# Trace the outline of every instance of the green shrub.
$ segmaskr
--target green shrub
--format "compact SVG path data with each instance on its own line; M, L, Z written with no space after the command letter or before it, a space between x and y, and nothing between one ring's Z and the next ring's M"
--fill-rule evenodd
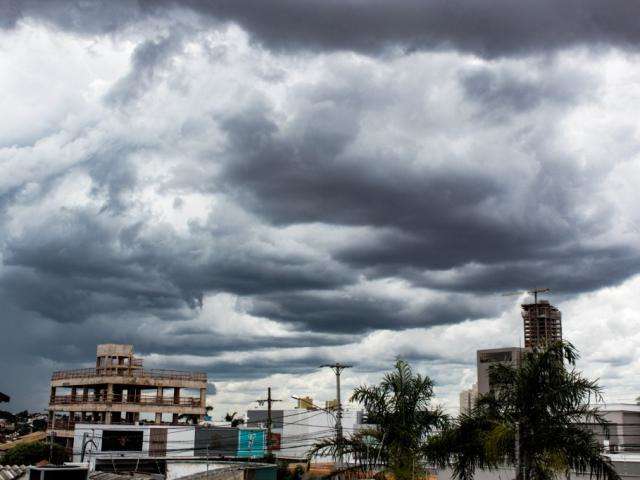
M0 460L0 464L9 465L33 465L43 460L49 460L50 454L50 444L43 442L34 442L17 445L6 451L5 455ZM65 448L54 443L51 452L51 463L56 464L61 464L67 460L67 453Z

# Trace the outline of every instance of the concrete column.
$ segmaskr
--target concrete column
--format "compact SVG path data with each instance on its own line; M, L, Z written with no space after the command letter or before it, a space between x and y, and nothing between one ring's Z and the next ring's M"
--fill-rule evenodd
M207 389L205 388L201 388L200 391L200 406L202 409L206 408L206 395ZM203 422L205 416L206 415L202 414L198 416L198 418L199 422Z
M139 421L139 412L134 412L133 415L133 420L134 424L138 423Z
M162 404L164 390L163 387L157 387L157 391L156 400L158 404Z
M161 424L162 422L162 413L156 412L155 417L155 423L157 424Z
M179 405L180 403L180 387L174 387L174 391L173 400L174 405Z
M89 391L87 387L84 387L83 390L83 401L86 402L87 402L89 393Z
M104 415L105 415L104 422L106 425L111 424L112 418L111 412L105 412Z
M51 387L50 396L50 401L53 401L56 395L56 387Z
M113 389L114 385L112 384L107 384L107 391L106 395L107 395L106 401L109 405L110 404L113 402L113 396L114 392Z
M71 392L71 400L74 404L75 403L77 395L77 389L76 387L72 387Z
M173 424L177 424L179 421L179 414L175 413L173 413L172 418L172 422Z

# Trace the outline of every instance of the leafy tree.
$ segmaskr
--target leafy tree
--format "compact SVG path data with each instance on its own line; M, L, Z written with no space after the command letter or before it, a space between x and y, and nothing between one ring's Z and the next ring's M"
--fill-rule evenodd
M592 431L584 427L585 423L598 425L606 431L607 423L593 403L601 401L601 390L596 381L588 380L574 369L578 354L574 346L567 342L555 342L524 353L521 364L499 363L491 366L489 372L492 389L490 393L480 397L470 413L462 415L439 435L431 438L425 451L430 459L441 466L451 465L455 478L462 480L471 480L477 469L493 469L506 465L515 466L517 480L549 480L568 475L571 470L610 480L619 478L609 460L601 455L601 448Z
M362 404L372 427L353 435L348 435L340 446L335 439L326 439L314 446L310 454L322 453L335 455L341 452L350 456L363 469L370 468L379 463L386 466L398 480L407 480L422 472L422 451L427 435L446 424L448 418L440 409L431 405L433 394L433 382L429 377L414 373L407 361L398 359L393 370L386 374L380 384L371 386L365 385L355 388L350 400Z
M32 423L33 427L33 431L45 431L47 427L47 421L42 419L34 419Z
M12 413L5 411L0 410L0 419L2 419L6 420L11 423L15 422L15 417Z
M67 453L64 447L54 443L51 449L48 443L42 442L31 442L17 445L6 451L5 455L0 459L0 463L6 465L33 465L43 460L49 461L51 452L51 463L56 464L61 464L67 460Z
M234 413L227 413L225 416L225 421L230 422L230 426L232 427L236 427L240 425L244 424L244 419L240 418L236 418L237 412L232 412Z

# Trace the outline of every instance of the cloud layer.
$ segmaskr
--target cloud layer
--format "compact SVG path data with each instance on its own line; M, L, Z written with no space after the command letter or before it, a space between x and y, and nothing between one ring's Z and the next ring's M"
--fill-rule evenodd
M338 358L356 364L357 378L372 381L400 354L437 379L441 399L451 408L457 391L472 382L476 348L517 344L521 333L516 300L500 293L538 285L550 286L565 317L565 330L586 353L583 368L602 376L614 395L629 395L635 384L616 380L638 358L633 347L628 357L615 356L615 343L584 335L599 324L613 325L619 313L606 307L613 297L620 309L634 309L631 292L640 266L636 181L640 180L638 156L636 30L622 4L533 2L517 10L508 2L472 3L456 8L449 2L260 2L260 7L244 2L2 2L0 63L1 108L14 120L0 127L0 303L4 335L0 338L1 389L13 394L15 407L43 408L50 370L91 363L96 342L131 342L152 366L205 369L216 386L211 400L222 408L242 408L270 382L285 396L306 393L330 398L332 384L316 366ZM602 316L577 319L591 301Z

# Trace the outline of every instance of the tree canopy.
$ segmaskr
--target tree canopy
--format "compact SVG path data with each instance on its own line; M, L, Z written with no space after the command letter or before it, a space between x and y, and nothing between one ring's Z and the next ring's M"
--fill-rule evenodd
M489 368L491 393L480 397L470 413L462 415L440 434L430 439L425 454L439 465L452 467L455 477L461 480L471 480L477 469L493 469L507 465L516 467L516 478L523 480L550 480L566 475L571 471L590 474L599 479L615 480L619 478L608 458L604 457L594 434L585 424L595 424L606 430L607 423L593 403L601 401L601 390L596 381L587 379L574 369L578 354L574 346L567 342L555 342L525 352L519 365L511 363L496 363Z
M32 442L17 445L6 451L5 455L0 459L0 463L6 465L33 465L43 460L49 461L51 453L51 463L56 464L62 464L67 458L67 453L65 448L55 443L52 447L47 443L43 442Z

